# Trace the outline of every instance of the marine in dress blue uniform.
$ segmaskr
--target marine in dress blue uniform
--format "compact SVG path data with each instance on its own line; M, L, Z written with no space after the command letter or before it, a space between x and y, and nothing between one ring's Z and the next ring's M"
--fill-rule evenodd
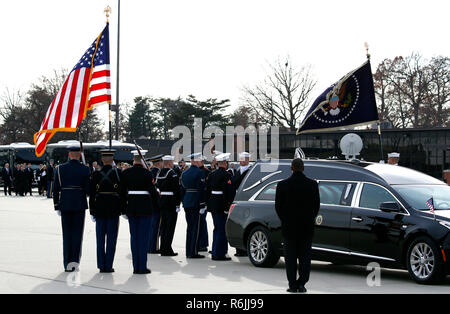
M149 248L148 251L151 254L160 254L160 246L161 224L161 213L158 207L153 210L152 216L150 232ZM155 181L161 171L162 165L162 159L163 155L156 155L147 160L153 164L150 170Z
M89 179L90 173L89 168L80 163L79 159L81 154L79 146L71 146L69 149L69 156L70 160L66 163L58 167L55 173L54 188L53 198L55 209L61 217L63 238L63 261L65 271L73 271L77 269L80 262L85 218L85 211L88 207L87 198L89 191Z
M163 166L156 179L156 185L160 192L161 231L161 256L176 256L179 255L172 250L172 243L174 235L180 203L180 192L179 177L173 168L174 156L162 156Z
M225 230L226 221L229 208L234 199L235 191L232 182L232 175L227 170L230 153L225 153L220 155L216 156L219 168L211 173L207 181L207 191L206 196L207 204L207 208L212 214L214 224L212 253L212 259L218 261L224 261L231 260L231 258L226 256L228 249L228 243Z
M186 217L187 224L186 243L186 254L187 258L204 258L205 256L198 254L198 240L200 221L200 214L202 214L206 211L205 194L205 174L199 167L202 157L202 153L198 153L190 155L191 163L191 167L182 174L181 180L181 197Z
M89 206L90 204L90 212L92 219L96 224L97 256L97 266L101 273L110 273L114 272L113 265L117 241L119 225L119 218L124 208L124 202L119 193L121 181L121 175L120 171L113 167L113 161L115 150L101 150L103 168L99 171L93 172L91 176Z
M125 206L125 213L124 218L129 220L130 234L130 240L132 255L134 274L147 274L151 272L147 267L147 255L149 244L151 219L153 210L158 208L158 194L154 185L152 175L150 171L144 168L143 163L144 162L136 152L132 152L135 154L133 167L126 170L122 173L120 191L121 196L126 201Z

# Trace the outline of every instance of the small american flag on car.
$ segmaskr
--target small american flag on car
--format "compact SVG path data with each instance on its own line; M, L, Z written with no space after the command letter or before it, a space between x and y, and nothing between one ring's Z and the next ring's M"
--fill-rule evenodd
M427 206L430 208L430 212L433 213L434 213L435 208L434 207L433 197L431 198L430 199L426 201Z

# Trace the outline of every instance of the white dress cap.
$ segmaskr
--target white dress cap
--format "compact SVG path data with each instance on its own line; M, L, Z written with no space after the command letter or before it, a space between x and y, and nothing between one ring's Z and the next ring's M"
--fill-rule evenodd
M400 156L400 154L396 152L393 152L388 154L388 158L399 158Z
M133 150L132 152L131 150L131 154L133 154L133 156L139 156L139 152L137 150ZM140 150L140 151L143 157L144 155L145 157L145 154L149 151L145 150Z
M243 152L239 154L239 158L241 159L250 158L251 156L251 154L247 152Z
M220 162L221 161L228 161L229 159L231 154L229 153L223 153L221 154L217 156L216 155L216 159L215 157L216 161Z
M162 157L162 160L165 161L174 161L175 159L175 157L170 155L166 155Z

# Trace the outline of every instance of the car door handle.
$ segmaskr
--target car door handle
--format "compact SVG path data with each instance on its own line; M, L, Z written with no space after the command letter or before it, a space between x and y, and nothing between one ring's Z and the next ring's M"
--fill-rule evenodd
M353 217L352 220L358 222L364 221L363 220L363 219L359 217Z

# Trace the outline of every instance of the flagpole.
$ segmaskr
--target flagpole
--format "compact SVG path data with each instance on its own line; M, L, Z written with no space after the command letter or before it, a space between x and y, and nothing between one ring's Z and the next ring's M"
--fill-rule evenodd
M115 138L118 142L119 138L119 80L120 60L120 0L118 0L118 24L117 51L117 69L116 90L116 105L115 110L116 108L116 114L115 119L116 117L116 123Z
M112 123L111 114L112 106L110 101L109 106L108 116L109 126L109 148L111 151L112 147ZM107 21L107 25L109 22L109 18L111 11L111 9L109 5L105 8L105 10L104 11L106 15Z
M384 156L382 144L381 129L381 124L379 120L377 123L377 130L379 139L380 157L380 162L383 161L384 161ZM370 61L369 47L367 42L365 42L364 45L365 45L366 53L367 60Z

